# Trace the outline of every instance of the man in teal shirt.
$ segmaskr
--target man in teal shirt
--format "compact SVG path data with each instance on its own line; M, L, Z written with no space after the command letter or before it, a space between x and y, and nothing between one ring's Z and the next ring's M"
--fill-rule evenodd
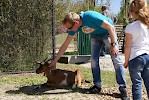
M70 35L74 35L76 32L81 31L84 33L89 34L89 33L94 34L109 34L107 29L101 27L102 24L104 20L108 21L109 24L113 25L113 23L111 19L105 16L104 16L101 14L97 12L93 11L88 11L86 12L85 12L79 15L81 17L82 23L81 27L79 27L77 31L70 30L68 33Z
M58 53L57 54L57 55L50 65L51 69L52 69L58 60L63 54L66 50L71 41L76 33L80 31L81 31L86 34L91 34L92 37L91 42L91 64L93 79L94 86L93 86L88 89L89 91L89 93L100 93L102 85L102 83L100 75L99 56L100 51L104 42L110 52L111 57L113 62L116 74L116 80L119 85L119 89L122 95L122 99L125 100L130 100L127 98L129 98L126 91L126 80L125 80L123 64L118 54L118 48L117 37L115 31L114 25L111 19L97 12L93 11L87 11L85 12L80 14L80 15L73 12L67 13L63 21L64 26L69 30L68 35L65 41L60 48Z

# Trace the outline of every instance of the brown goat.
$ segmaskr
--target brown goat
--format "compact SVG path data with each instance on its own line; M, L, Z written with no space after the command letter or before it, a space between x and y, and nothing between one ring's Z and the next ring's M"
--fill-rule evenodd
M89 83L89 81L84 80L84 79L79 69L78 68L75 72L71 71L58 69L54 70L50 70L49 66L48 68L49 64L48 62L39 63L39 62L37 63L41 65L40 66L36 71L37 74L41 73L45 73L44 74L47 78L47 83L45 83L46 86L55 87L61 86L64 85L68 86L66 85L71 85L73 89L74 88L77 87L75 86L80 87L82 82L86 82Z

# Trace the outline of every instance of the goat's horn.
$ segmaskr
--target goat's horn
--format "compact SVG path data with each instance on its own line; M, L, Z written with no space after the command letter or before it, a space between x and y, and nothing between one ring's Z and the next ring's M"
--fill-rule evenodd
M48 62L53 59L49 58L46 62Z
M37 61L34 62L37 64L41 64L41 62Z
M45 58L43 62L47 62L45 61L49 58L47 56L46 60Z

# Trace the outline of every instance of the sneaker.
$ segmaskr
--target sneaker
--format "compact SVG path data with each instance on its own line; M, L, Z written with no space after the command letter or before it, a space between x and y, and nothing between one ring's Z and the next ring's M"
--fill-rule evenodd
M101 91L101 87L97 87L96 85L93 86L88 89L88 92L91 94L99 94Z
M121 93L121 99L124 100L130 100L130 97L129 97L125 88L120 86L119 89L119 90Z

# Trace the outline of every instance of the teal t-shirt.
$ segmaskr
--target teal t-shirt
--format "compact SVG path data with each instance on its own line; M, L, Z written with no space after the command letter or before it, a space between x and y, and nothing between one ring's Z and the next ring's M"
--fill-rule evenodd
M102 24L104 20L108 21L111 25L114 25L111 19L95 11L87 11L85 12L80 14L80 16L82 19L82 26L79 28L78 29L76 32L72 31L69 31L68 33L69 35L73 35L77 32L81 32L82 31L83 33L90 34L90 33L93 34L109 34L107 30L101 27Z

